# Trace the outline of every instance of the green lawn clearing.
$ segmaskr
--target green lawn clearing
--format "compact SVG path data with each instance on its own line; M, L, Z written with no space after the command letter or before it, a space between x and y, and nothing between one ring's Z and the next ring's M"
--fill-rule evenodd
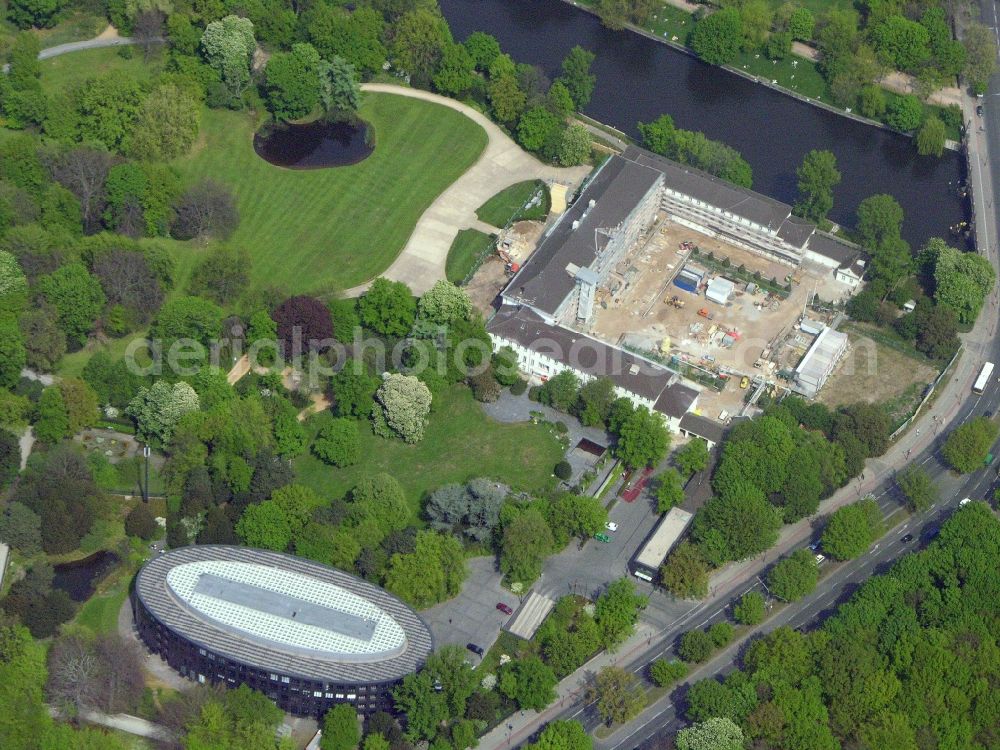
M322 462L310 453L296 459L295 467L298 480L311 487L326 499L343 496L365 476L381 472L389 473L401 483L417 517L424 494L442 485L482 476L494 478L529 492L548 488L555 483L551 470L563 455L563 448L549 425L503 424L488 418L465 386L455 386L438 397L423 440L411 446L399 440L387 440L374 435L367 420L359 422L362 461L352 467L337 469ZM328 411L310 419L306 426L312 436L331 419Z
M124 70L142 80L150 80L162 67L162 58L152 60L148 63L144 62L142 54L136 50L131 58L123 58L114 47L74 52L46 60L41 62L42 84L48 94L85 81L97 75L115 70Z
M374 127L377 145L371 157L353 166L312 170L291 170L272 166L256 155L252 146L253 124L248 114L208 109L203 115L201 136L192 153L175 163L187 178L212 177L232 186L237 197L242 221L229 243L249 251L253 262L251 276L258 285L274 286L296 293L351 287L383 272L401 251L421 214L433 200L473 164L487 143L486 131L460 113L440 105L396 95L367 93L359 115Z
M461 229L458 233L449 250L446 262L446 274L447 280L457 285L462 283L473 269L486 248L492 243L494 235L490 235L474 229Z
M517 183L499 192L477 209L476 214L481 221L499 228L504 227L509 221L532 220L544 220L550 210L550 197L544 182L537 180L530 180ZM524 210L520 210L539 188L543 191L540 203Z

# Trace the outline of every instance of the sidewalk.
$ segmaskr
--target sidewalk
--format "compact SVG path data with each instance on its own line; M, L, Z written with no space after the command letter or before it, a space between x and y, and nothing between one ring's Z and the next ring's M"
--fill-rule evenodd
M541 712L527 711L516 713L481 738L477 747L481 750L498 750L502 748L515 747L527 741L531 735L546 723L554 719L567 707L582 697L593 676L605 666L625 664L648 648L657 631L653 626L640 622L634 634L622 644L615 653L601 652L573 673L562 680L556 687L557 699Z

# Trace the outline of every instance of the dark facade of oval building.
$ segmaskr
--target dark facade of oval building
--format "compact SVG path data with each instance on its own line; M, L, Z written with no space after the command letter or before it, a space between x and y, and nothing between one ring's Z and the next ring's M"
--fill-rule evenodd
M387 592L346 573L308 560L262 550L225 546L199 546L176 549L151 560L139 571L131 600L135 625L143 642L180 674L199 683L244 684L269 696L281 709L296 715L319 717L336 703L350 703L363 715L391 708L390 691L406 675L420 668L433 646L431 632L413 610ZM354 647L341 653L323 646L323 642L344 642Z

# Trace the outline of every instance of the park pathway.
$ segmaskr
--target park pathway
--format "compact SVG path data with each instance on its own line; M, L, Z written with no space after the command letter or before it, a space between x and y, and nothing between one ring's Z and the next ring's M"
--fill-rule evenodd
M406 283L416 295L423 294L437 281L445 278L445 264L450 247L460 229L482 227L474 211L500 190L523 180L538 179L574 186L580 183L590 170L588 166L563 168L546 165L524 151L494 123L479 111L461 102L425 91L392 84L363 84L362 90L412 97L435 103L459 111L481 126L487 132L488 142L478 161L436 199L421 216L403 250L382 276ZM369 287L370 281L347 290L345 296L359 296Z

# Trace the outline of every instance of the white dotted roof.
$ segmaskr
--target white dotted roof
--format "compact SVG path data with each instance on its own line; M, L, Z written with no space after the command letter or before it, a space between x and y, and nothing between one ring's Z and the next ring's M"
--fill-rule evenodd
M219 560L204 560L182 564L169 570L166 576L168 586L176 596L198 614L227 629L295 650L304 650L343 658L386 655L398 652L407 644L404 630L390 615L372 602L343 588L307 575L254 563Z

